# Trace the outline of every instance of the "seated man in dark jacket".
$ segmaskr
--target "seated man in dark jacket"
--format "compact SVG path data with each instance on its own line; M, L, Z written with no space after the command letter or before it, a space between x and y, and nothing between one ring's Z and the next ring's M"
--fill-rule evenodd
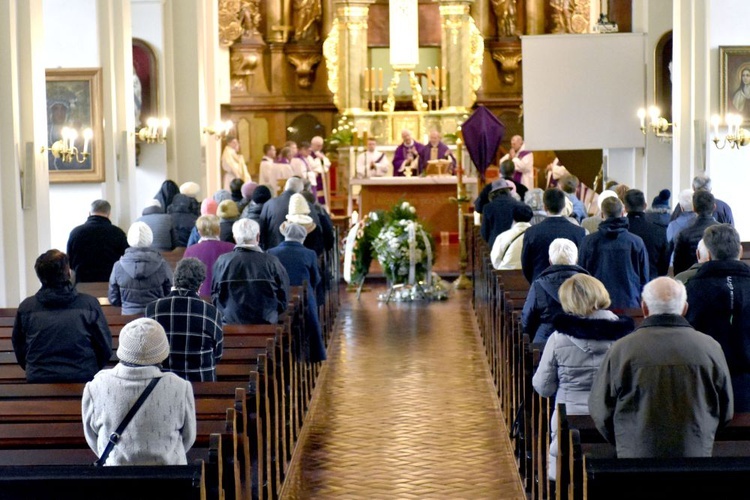
M585 237L579 248L579 265L603 283L610 294L612 309L620 310L639 307L642 287L649 281L649 268L647 251L641 238L628 232L628 219L622 216L623 206L618 198L608 198L602 204L602 212L606 219L600 223L598 231Z
M577 246L570 240L563 238L557 238L549 245L549 257L550 267L544 270L532 284L523 309L522 318L523 331L529 334L534 343L545 343L554 330L553 320L556 315L563 313L558 293L560 286L570 277L579 273L589 274L586 270L576 265L578 254Z
M750 267L740 260L742 249L738 232L730 224L717 224L709 227L704 232L703 241L708 251L709 261L702 264L695 274L686 285L689 308L685 317L695 329L709 335L719 342L726 357L732 377L732 383L735 399L735 408L737 412L750 412Z
M233 251L220 256L214 265L212 284L212 295L213 303L222 314L224 324L276 324L280 315L287 307L289 281L288 274L279 260L275 256L264 253L259 246L260 227L257 222L249 219L241 219L233 225L233 235L237 243Z
M112 353L111 346L112 338L103 311L95 297L77 293L70 280L70 269L67 255L57 250L49 250L40 256L35 263L35 271L43 286L35 295L24 300L18 308L12 335L13 347L19 364L26 372L27 381L40 383L71 382L88 382L108 361Z

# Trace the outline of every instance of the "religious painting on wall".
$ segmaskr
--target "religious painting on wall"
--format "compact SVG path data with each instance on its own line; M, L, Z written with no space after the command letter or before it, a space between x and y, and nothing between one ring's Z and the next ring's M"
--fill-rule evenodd
M49 175L50 182L104 182L103 153L103 127L101 113L102 102L101 85L101 70L97 68L46 69L46 98L48 129L47 148Z
M720 103L722 116L730 113L741 115L743 123L750 123L750 46L734 46L732 47L719 47L720 55Z
M664 117L668 122L672 122L672 65L673 43L673 32L670 30L662 36L657 45L655 51L654 69L655 73L654 86L655 84L655 102L661 112L660 116Z
M155 117L159 115L158 107L157 62L155 53L152 47L146 42L135 37L132 42L134 100L135 124L135 129L138 130L144 126L148 117Z

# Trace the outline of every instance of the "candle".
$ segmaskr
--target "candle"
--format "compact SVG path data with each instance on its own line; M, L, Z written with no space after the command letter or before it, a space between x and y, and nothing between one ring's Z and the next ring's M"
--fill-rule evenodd
M384 90L384 76L383 69L381 66L378 71L379 87L380 91L383 92Z
M84 141L83 152L84 154L88 152L88 148L89 144L90 141L93 136L93 132L91 128L88 128L83 131Z
M713 127L714 133L714 137L718 138L719 133L718 129L720 121L720 117L717 115L713 115L711 119L711 122Z
M461 138L456 139L457 151L457 168L456 172L457 178L457 184L459 192L459 196L461 196L461 192L462 186L461 187L462 179L462 172L463 174L462 165L462 156L463 142Z
M427 92L430 92L431 88L431 85L432 71L431 67L427 67L426 72L426 78L427 82L426 89L427 87Z
M162 119L162 137L166 139L167 131L167 130L170 125L170 120L166 117Z
M442 67L442 73L441 78L442 90L446 90L447 86L447 69L446 67Z
M75 146L75 142L78 136L78 134L76 130L71 128L70 130L69 128L69 149L71 149L72 150Z
M646 112L645 108L639 108L637 112L637 115L640 121L640 125L641 129L645 129L645 122Z
M438 91L440 90L440 75L439 68L435 67L433 71L434 85L435 90Z
M369 70L370 69L366 68L364 70L364 90L365 92L369 92Z

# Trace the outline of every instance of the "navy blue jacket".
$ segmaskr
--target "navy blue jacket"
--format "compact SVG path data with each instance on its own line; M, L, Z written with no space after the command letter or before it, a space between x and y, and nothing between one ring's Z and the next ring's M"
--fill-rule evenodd
M649 261L649 276L653 279L659 276L666 276L668 272L671 253L671 246L667 241L666 232L666 228L651 221L647 213L641 212L629 212L627 216L629 225L628 231L642 238L648 253Z
M75 272L75 282L104 282L108 281L113 267L128 247L126 234L118 227L112 224L106 216L90 215L84 225L78 226L71 231L67 245L67 252L69 256L71 269Z
M647 251L641 238L629 232L627 217L605 219L600 223L598 231L585 237L579 248L579 265L583 267L593 276L601 281L609 293L611 301L611 308L619 310L640 307L641 290L649 280L649 267Z
M499 194L489 203L484 205L482 212L482 221L480 231L482 237L491 247L499 234L509 229L513 222L513 210L515 206L520 206L528 208L530 214L532 212L531 208L524 204L516 200L509 194Z
M177 237L176 246L187 247L190 236L198 216L194 211L194 205L195 199L181 194L174 195L172 203L168 208L168 212L172 217L172 221Z
M571 241L578 247L585 236L585 230L570 221L565 217L548 217L539 223L529 228L524 235L521 259L522 268L525 278L531 283L546 269L550 266L549 261L549 246L555 238L564 238Z
M307 281L307 292L308 300L305 312L305 322L306 338L303 343L303 352L306 358L313 362L318 362L326 359L326 352L318 316L318 310L315 290L319 287L321 279L319 271L315 252L305 247L300 243L291 241L284 241L277 246L269 250L268 253L277 257L287 271L289 278L290 286L300 286Z
M556 315L564 313L558 295L559 288L565 280L578 273L589 274L585 269L576 265L552 265L544 270L532 284L523 308L522 317L523 331L529 334L534 343L544 343L554 331L553 320Z
M716 207L712 217L719 223L727 223L734 226L733 214L731 209L727 203L719 199L715 199ZM681 205L677 204L672 214L671 219L672 221L676 219L682 211Z

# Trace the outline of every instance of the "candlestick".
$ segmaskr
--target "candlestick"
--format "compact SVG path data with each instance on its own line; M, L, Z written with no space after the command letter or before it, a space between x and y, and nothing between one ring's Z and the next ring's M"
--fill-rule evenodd
M84 139L83 153L86 154L88 151L89 142L93 136L93 132L91 128L86 128L83 133Z
M369 92L369 69L365 67L363 76L364 80L364 90L365 92Z
M384 90L384 76L383 69L381 66L378 71L378 75L379 83L378 87L379 87L381 94Z
M718 137L719 132L718 131L720 121L720 117L717 115L713 115L711 121L713 127L714 133L714 137Z
M434 86L435 90L439 92L440 88L440 72L438 67L435 67L433 71L434 82Z
M442 87L441 87L444 92L447 88L447 69L446 67L442 67L441 81Z

